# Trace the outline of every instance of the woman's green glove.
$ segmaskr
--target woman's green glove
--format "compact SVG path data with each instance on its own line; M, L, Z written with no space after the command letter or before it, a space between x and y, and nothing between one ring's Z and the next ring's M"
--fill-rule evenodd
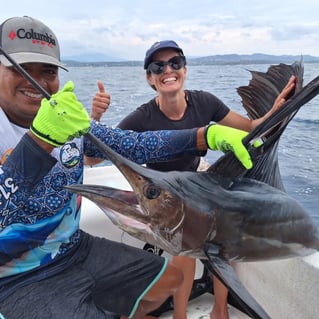
M225 126L212 124L206 127L205 134L206 142L209 148L213 150L219 150L223 152L232 151L237 158L242 164L246 169L252 168L253 164L249 153L245 146L242 144L242 140L248 133L244 131Z
M82 104L78 101L76 96L73 92L74 88L74 83L69 80L62 89L52 96L50 100L44 99L42 100L41 105L35 118L34 119L30 129L38 138L54 146L60 146L69 140L82 135L88 132L90 127L90 118L87 112L84 108Z

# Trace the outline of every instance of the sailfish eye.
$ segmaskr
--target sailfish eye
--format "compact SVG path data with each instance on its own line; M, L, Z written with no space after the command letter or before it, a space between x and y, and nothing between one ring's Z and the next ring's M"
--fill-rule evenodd
M149 185L144 189L144 196L145 196L149 199L154 199L158 198L161 192L161 189L155 185L153 184Z

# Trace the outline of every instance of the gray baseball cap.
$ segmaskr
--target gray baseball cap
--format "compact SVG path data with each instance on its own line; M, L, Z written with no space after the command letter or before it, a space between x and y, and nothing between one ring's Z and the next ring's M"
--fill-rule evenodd
M54 65L62 68L67 71L66 67L60 60L60 50L57 38L50 28L38 20L27 16L21 17L13 17L6 20L0 25L0 45L5 52L14 60L19 64L28 63L42 63ZM0 62L6 66L12 66L11 62L0 52Z

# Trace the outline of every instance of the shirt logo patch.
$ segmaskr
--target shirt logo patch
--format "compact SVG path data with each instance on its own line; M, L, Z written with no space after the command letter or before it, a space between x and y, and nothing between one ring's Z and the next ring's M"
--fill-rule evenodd
M75 166L79 162L80 158L80 152L76 144L72 142L64 145L60 148L60 160L63 166L70 168Z

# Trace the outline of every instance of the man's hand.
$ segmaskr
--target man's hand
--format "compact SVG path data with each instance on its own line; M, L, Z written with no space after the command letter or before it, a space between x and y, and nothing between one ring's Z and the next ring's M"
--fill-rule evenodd
M206 142L209 148L213 150L218 150L223 152L232 151L237 158L242 164L246 169L252 168L253 164L250 155L248 151L242 143L242 140L248 133L244 131L225 126L213 124L208 126L207 127L205 133Z
M74 88L74 83L70 81L65 84L62 90L53 95L50 100L44 99L42 101L38 112L31 125L30 131L41 140L53 146L60 146L69 140L82 135L88 132L90 127L90 118L87 112L81 103L77 100L76 96L73 92Z
M110 94L106 92L105 91L102 81L99 80L97 83L99 91L94 97L93 100L91 112L91 118L99 122L102 116L108 108L110 104Z

